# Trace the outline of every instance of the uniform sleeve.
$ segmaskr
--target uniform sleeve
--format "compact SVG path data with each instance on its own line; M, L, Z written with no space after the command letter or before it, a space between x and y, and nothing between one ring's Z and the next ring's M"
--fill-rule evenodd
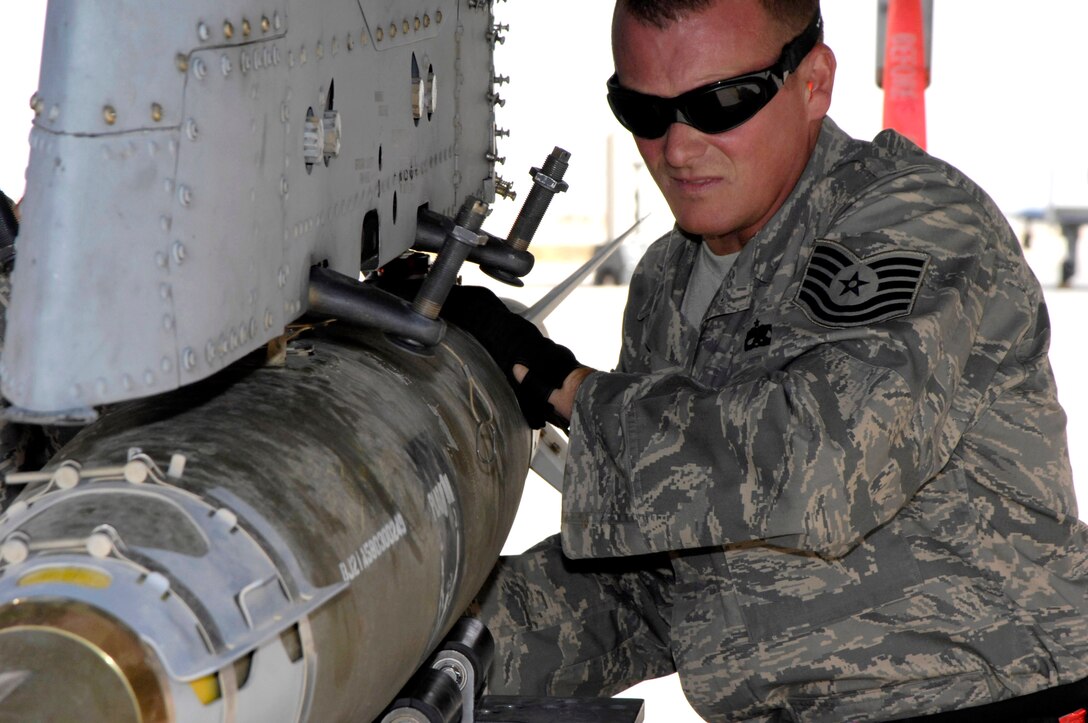
M863 259L873 248L918 250L928 259L909 312L874 323L835 325L814 321L796 300L802 267L782 299L779 319L788 322L789 338L776 349L783 361L758 369L741 369L708 385L677 369L639 374L636 360L620 364L625 373L595 373L584 382L576 400L564 493L564 546L572 557L630 555L755 541L831 557L842 556L873 530L891 519L923 484L946 465L963 434L985 405L1018 381L1015 369L1004 369L1000 384L993 384L999 367L1020 364L1017 345L1038 349L1039 341L1025 337L1046 333L1046 323L1038 324L1039 295L1010 230L989 202L954 184L917 175L884 183L853 206L833 228L839 243Z

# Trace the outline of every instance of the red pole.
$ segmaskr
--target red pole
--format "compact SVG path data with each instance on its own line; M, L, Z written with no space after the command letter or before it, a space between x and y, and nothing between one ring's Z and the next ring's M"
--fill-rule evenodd
M924 149L926 145L925 101L924 94L927 83L925 65L923 20L921 0L889 0L888 11L883 82L884 96L884 127L896 130Z

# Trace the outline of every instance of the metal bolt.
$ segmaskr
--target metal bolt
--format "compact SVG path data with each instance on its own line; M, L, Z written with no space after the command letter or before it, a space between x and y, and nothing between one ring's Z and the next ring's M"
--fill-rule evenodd
M243 18L242 25L242 31L244 37L249 37L252 31L250 21L249 23L248 19Z
M441 10L437 10L435 18L437 23L441 25L443 18L443 14Z
M182 185L178 189L178 199L182 206L189 207L192 202L192 191L188 186Z
M262 32L267 33L270 29L271 25L269 20L267 16L263 16L261 20L261 28Z
M376 31L376 39L379 43L383 40L384 34L383 29L379 27Z
M411 28L411 27L408 20L404 20L402 24L402 30L404 34L408 34L410 32Z
M319 42L316 47L315 52L316 57L320 59L324 57L324 51L323 44Z
M220 61L221 71L224 77L228 77L231 72L233 67L230 58L225 54L223 54Z
M423 23L424 27L429 27L431 23L431 20L429 14L425 14L423 17Z
M395 38L397 34L397 27L395 23L394 23L390 25L389 34L390 34L390 38Z
M180 241L176 241L173 245L171 250L173 259L176 264L180 264L186 259L186 250L184 246Z
M274 14L273 23L276 30L280 30L282 26L282 22L280 14L277 12Z
M190 371L195 367L196 361L196 356L192 348L187 347L183 350L182 355L183 365L186 371Z
M164 330L169 331L173 329L174 325L174 321L173 316L168 314L169 315L164 315L162 323Z
M185 127L185 131L187 138L191 141L196 141L199 136L199 130L197 122L193 118L189 118L186 122Z
M207 41L210 37L210 31L206 23L200 22L198 25L197 30L198 36L201 41Z
M152 103L151 108L151 117L154 122L160 122L163 117L163 107L158 103Z
M175 64L178 70L183 73L188 71L189 65L189 61L187 56L179 53L175 58Z
M414 20L414 30L419 31L421 27L421 21L419 17L417 16Z
M353 34L349 33L346 37L346 47L349 52L353 50L355 42Z
M234 28L232 24L229 20L225 20L223 26L223 33L225 38L229 40L233 37L234 33Z
M197 57L193 60L192 67L194 75L197 79L204 79L207 74L207 68L202 58Z
M114 125L117 120L117 113L115 108L109 104L103 107L103 118L108 125Z

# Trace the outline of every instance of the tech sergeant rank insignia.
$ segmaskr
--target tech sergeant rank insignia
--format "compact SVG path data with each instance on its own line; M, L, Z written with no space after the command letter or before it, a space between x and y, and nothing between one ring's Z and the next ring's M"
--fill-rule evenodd
M795 302L813 322L825 327L842 328L873 324L909 314L913 308L928 258L925 253L908 251L892 251L877 254L860 259L844 246L828 241L818 241L809 261Z

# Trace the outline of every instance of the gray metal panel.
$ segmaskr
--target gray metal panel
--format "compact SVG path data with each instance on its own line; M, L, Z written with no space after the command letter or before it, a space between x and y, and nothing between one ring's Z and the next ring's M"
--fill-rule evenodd
M309 266L322 262L353 276L360 269L364 220L370 215L380 243L377 262L391 261L413 243L419 205L452 215L467 195L494 199L492 57L490 3L463 1L251 0L187 3L138 0L52 0L49 9L24 212L2 370L2 393L17 406L42 412L82 408L158 393L204 378L269 340L305 311ZM324 118L330 97L340 125L339 153L320 152L315 163L306 164L307 117Z

